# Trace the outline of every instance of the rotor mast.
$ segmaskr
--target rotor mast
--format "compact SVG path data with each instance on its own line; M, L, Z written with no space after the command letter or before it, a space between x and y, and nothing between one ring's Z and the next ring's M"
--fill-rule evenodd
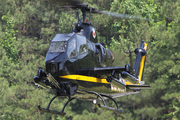
M87 9L83 8L81 9L83 18L83 22L85 22L86 16L86 10Z

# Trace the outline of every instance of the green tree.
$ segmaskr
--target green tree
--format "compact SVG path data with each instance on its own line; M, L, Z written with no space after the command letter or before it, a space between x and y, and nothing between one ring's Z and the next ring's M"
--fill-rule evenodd
M11 17L10 12L8 12L7 15L3 15L2 18L2 19L6 25L4 32L3 32L5 37L2 39L0 39L0 43L1 47L3 47L6 51L6 53L10 61L16 61L18 59L17 56L18 52L15 45L16 40L16 36L15 35L17 31L12 28L14 28L14 24L15 24L13 19Z

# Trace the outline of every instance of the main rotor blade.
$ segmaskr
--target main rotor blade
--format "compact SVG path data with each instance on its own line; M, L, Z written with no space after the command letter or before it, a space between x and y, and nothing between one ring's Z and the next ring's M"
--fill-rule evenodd
M90 11L91 7L88 7L88 4L82 3L81 4L79 0L44 0L42 1L46 1L50 3L51 4L53 4L59 6L63 8L67 8L80 9L85 9L86 11ZM92 10L95 10L95 8L92 8Z
M132 19L145 20L149 21L150 20L154 20L152 19L146 18L135 16L128 15L124 14L116 13L105 11L99 11L98 13L104 14L112 16L117 17L128 19Z
M88 12L99 14L104 14L112 16L117 17L128 19L132 19L145 20L149 21L150 20L154 20L152 19L146 18L135 16L128 15L124 14L116 13L105 11L96 11L96 9L91 7L88 7L88 4L80 3L80 1L78 0L45 0L43 1L47 1L52 4L58 5L65 8L70 8L77 9L77 8L86 10Z
M61 6L76 6L80 4L81 3L77 0L45 0L52 4L58 5Z

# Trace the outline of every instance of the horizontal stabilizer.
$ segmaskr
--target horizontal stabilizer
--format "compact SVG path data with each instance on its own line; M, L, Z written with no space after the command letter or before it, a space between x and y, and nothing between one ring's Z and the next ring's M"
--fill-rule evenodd
M94 74L92 75L96 74L101 75L99 76L106 74L110 74L115 70L117 72L121 73L121 72L126 70L124 66L119 66L115 67L102 67L96 68L98 67L90 68L85 68L76 70L76 74L83 75L89 75L89 73Z
M126 85L127 88L132 89L152 89L150 85Z

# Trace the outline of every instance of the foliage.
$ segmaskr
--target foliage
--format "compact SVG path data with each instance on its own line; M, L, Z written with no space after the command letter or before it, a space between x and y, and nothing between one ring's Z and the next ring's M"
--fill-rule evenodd
M88 2L90 6L95 7L101 10L133 15L146 18L155 19L150 21L135 20L131 19L116 18L104 15L91 15L91 22L95 25L99 42L105 42L108 49L109 48L114 51L116 56L113 66L120 66L126 64L128 60L124 56L124 51L131 49L132 50L139 46L140 41L143 40L148 44L148 50L144 77L144 81L152 86L153 90L142 90L139 95L133 95L115 99L124 111L121 115L108 111L103 110L92 104L91 102L78 99L69 104L65 110L68 114L64 117L41 112L37 108L38 103L44 107L45 107L53 96L52 90L44 90L35 86L32 79L36 74L37 69L45 67L44 61L45 59L50 40L58 33L68 33L72 31L72 25L78 20L75 19L74 10L69 9L62 9L58 6L54 5L50 5L47 1L29 0L7 0L9 1L0 0L1 4L0 5L0 52L0 82L0 119L15 119L47 120L51 119L63 120L67 119L72 120L77 120L85 119L89 120L106 119L112 120L127 119L180 119L180 95L179 91L180 77L180 54L179 50L180 42L180 25L179 0L172 0L162 1L152 0L116 0L112 1L108 0L84 0L85 3ZM59 98L52 102L51 108L60 111L67 99L68 98Z
M7 24L5 28L4 33L5 37L2 39L0 39L0 46L4 48L6 51L6 53L10 61L15 61L17 60L17 56L18 52L15 45L16 39L17 39L15 35L18 32L12 28L14 28L14 24L15 24L13 19L9 17L11 17L10 12L7 13L7 14L8 15L4 15L3 14L2 19L4 22L5 23Z

